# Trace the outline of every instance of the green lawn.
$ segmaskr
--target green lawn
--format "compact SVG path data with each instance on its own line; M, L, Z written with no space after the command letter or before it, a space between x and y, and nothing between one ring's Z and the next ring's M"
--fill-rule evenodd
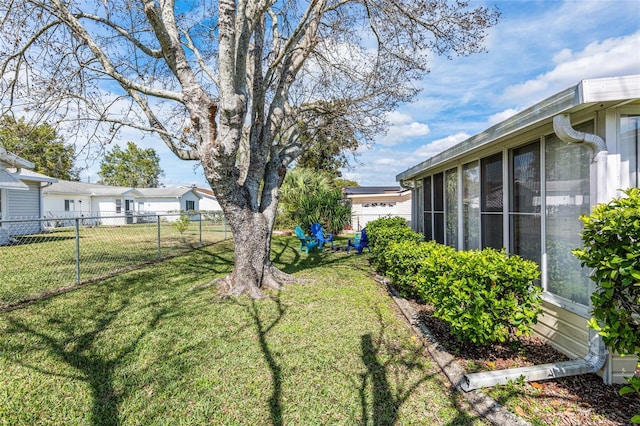
M310 282L292 285L260 302L244 298L220 301L212 287L201 286L212 278L227 273L232 267L232 245L228 241L112 278L13 311L0 313L0 425L50 424L55 425L205 425L379 425L486 424L463 409L464 400L456 394L434 365L423 354L420 344L396 311L386 291L370 278L367 257L339 252L300 254L296 238L274 238L274 261L282 268Z

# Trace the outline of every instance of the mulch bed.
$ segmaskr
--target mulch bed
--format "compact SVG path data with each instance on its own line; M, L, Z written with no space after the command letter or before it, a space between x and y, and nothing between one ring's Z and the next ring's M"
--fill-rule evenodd
M582 375L539 382L533 382L515 386L519 404L507 403L505 398L498 397L498 402L509 407L511 411L536 424L559 425L600 425L607 426L631 424L629 419L640 412L640 395L636 394L621 396L618 393L622 385L605 385L600 377L595 374ZM427 305L413 304L419 320L430 330L434 337L443 348L455 357L458 363L469 372L485 371L528 366L569 360L566 356L544 343L541 339L533 337L520 337L504 344L481 346L458 342L450 333L448 325L431 315L432 310Z

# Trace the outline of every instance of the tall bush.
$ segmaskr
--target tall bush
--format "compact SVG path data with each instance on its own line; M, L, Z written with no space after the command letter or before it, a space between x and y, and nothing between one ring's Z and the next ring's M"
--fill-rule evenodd
M420 299L431 305L438 304L439 287L439 278L449 273L458 254L454 248L440 244L434 241L422 242L409 239L402 241L391 241L386 247L384 254L380 256L379 268L384 269L385 274L404 297Z
M580 217L584 225L582 237L584 247L572 252L581 260L583 265L594 269L591 277L596 283L596 289L591 298L593 309L589 325L601 335L606 345L623 354L633 354L640 357L640 189L634 188L625 191L626 196L595 206L592 215ZM623 389L622 393L636 392L640 393L640 377L635 375L628 379L630 386ZM635 423L640 423L640 413L631 420Z

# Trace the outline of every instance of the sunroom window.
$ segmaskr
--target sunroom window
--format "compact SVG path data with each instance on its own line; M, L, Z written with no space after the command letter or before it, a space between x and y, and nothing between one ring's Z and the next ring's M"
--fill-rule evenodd
M482 247L491 247L499 249L504 247L503 234L503 167L502 152L488 157L481 159L481 225Z
M629 180L628 185L623 185L630 187L639 187L640 185L640 123L640 114L624 114L620 116L619 126L619 143L618 143L622 161L628 162L629 168Z
M580 262L572 253L572 249L582 246L580 235L582 225L579 217L584 214L588 214L590 210L590 167L591 151L584 146L564 142L554 135L550 135L545 140L545 234L547 281L546 290L552 293L588 307L591 288L588 268L582 268ZM591 122L581 126L575 126L578 131L593 133L593 126Z
M457 249L458 247L458 177L457 168L449 169L445 174L445 188L446 210L446 244Z
M479 163L476 161L464 165L462 169L462 186L463 215L464 249L468 250L480 248L480 174Z
M540 209L541 205L540 186L540 143L536 142L510 151L510 177L511 191L509 215L510 235L510 252L517 254L540 265L541 255L541 224Z

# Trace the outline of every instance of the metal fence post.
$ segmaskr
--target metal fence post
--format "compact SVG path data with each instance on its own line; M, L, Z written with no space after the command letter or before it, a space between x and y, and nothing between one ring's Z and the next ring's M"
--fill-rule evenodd
M76 277L76 284L81 284L80 267L80 247L79 224L79 218L75 218L75 247Z
M161 220L160 215L157 215L157 252L158 252L157 256L159 260L161 257L161 233L160 229L161 225Z
M199 217L199 245L202 246L202 213L198 213Z

